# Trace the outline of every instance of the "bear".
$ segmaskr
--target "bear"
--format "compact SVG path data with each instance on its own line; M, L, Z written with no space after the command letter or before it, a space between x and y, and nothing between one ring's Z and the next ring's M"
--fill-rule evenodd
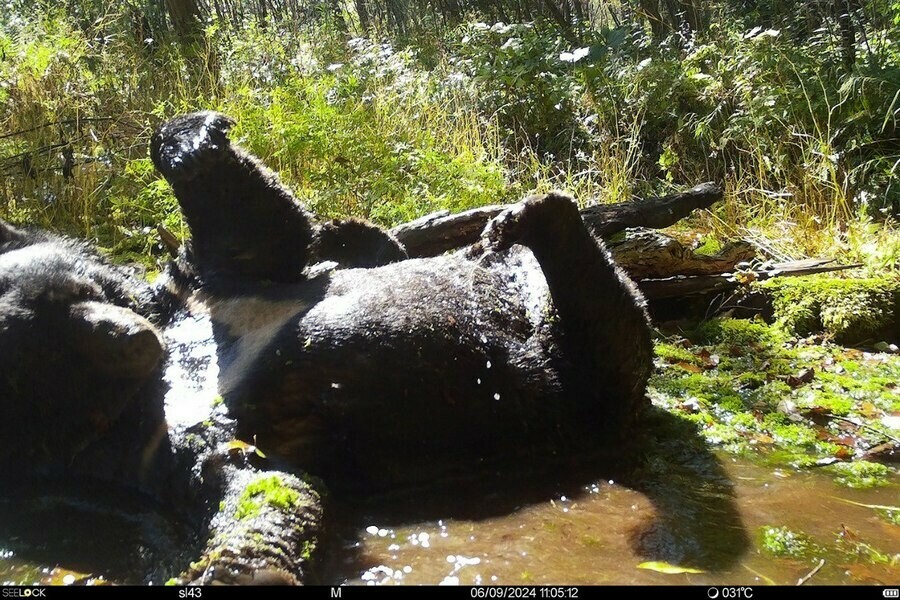
M321 519L321 496L313 484L273 465L262 468L234 448L234 423L207 402L207 413L199 417L200 423L183 426L167 422L164 403L168 378L163 377L177 359L192 360L191 348L168 348L165 326L173 324L175 300L165 286L151 287L131 270L111 264L86 243L36 229L21 229L0 220L0 466L3 513L0 524L3 545L22 559L55 565L69 551L68 559L88 571L119 582L157 582L178 574L181 583L298 583L306 580L310 562L309 547L316 545ZM260 506L239 520L234 515L255 490L276 488L293 503L283 506ZM72 530L49 526L35 529L34 522L70 523L73 517L101 523L97 539L72 541ZM141 523L138 543L102 534L122 535L122 521L129 532ZM92 563L90 549L99 547L100 563Z
M646 402L645 387L652 363L651 331L643 297L584 226L572 197L557 193L529 197L492 219L476 247L442 256L338 269L314 269L316 249L329 246L314 218L261 162L227 138L234 121L214 111L181 116L159 127L150 143L153 162L172 187L190 229L199 283L190 293L192 305L208 312L213 321L220 367L218 387L242 434L300 467L323 477L333 487L361 490L420 484L439 473L464 476L466 472L614 449L627 437Z
M172 511L187 527L186 540L135 557L146 582L181 571L180 582L308 582L311 548L318 544L322 520L321 483L297 471L322 477L333 490L378 491L489 471L522 469L607 451L618 461L627 453L619 444L629 436L647 402L644 391L651 364L650 328L642 297L583 225L573 199L560 193L532 196L510 207L487 225L479 243L463 251L427 259L409 259L397 240L370 223L354 220L320 223L262 163L227 139L231 120L214 112L174 118L155 133L150 154L180 201L193 238L165 277L151 287L126 268L112 265L84 242L0 223L0 466L6 490L34 491L71 483L79 496L94 488L114 499L118 490L138 490L155 511ZM207 402L208 413L190 425L169 418L168 375L175 363L197 361L193 344L172 344L172 332L191 317L210 320L217 388L225 403ZM290 503L247 504L275 487ZM261 465L252 446L234 440L250 440L269 456Z
M161 318L156 292L127 269L110 264L86 244L38 230L20 229L0 220L0 399L0 461L11 465L64 462L106 431L145 390L145 384L160 368L164 355L163 341L156 323ZM162 412L152 417L162 422Z

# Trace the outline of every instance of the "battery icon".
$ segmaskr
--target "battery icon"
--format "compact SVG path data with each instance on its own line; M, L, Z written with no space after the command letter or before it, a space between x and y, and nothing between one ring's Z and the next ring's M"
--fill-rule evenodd
M900 589L896 588L888 588L883 590L883 598L900 598Z

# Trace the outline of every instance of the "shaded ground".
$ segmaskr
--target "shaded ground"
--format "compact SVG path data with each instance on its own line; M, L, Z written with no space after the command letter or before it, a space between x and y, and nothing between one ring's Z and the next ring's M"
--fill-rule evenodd
M820 584L888 584L900 580L900 477L897 473L900 357L893 353L842 347L821 334L802 338L757 320L722 319L667 329L657 346L657 368L649 389L655 406L642 431L636 468L621 478L612 471L585 470L573 478L550 477L540 484L521 480L496 486L490 493L474 494L436 490L431 504L416 498L384 498L356 506L344 532L345 546L330 575L336 581L351 584L440 583L557 584L574 583L659 584L794 584L817 569L809 581Z

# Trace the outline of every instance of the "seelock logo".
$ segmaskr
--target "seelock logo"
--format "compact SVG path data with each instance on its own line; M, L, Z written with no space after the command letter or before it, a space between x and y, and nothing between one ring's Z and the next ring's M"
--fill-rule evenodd
M0 590L0 597L5 598L46 598L46 588L18 587L7 587Z

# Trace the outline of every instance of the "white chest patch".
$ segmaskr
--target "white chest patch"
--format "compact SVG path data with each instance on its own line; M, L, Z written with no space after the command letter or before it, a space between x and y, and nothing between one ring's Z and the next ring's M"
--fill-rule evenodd
M229 361L222 368L219 374L218 389L220 394L226 395L237 387L277 334L290 322L298 319L310 307L307 302L300 300L272 300L259 297L229 298L217 299L198 292L190 299L189 304L193 309L206 310L215 324L224 326L229 336L236 339L229 351Z

